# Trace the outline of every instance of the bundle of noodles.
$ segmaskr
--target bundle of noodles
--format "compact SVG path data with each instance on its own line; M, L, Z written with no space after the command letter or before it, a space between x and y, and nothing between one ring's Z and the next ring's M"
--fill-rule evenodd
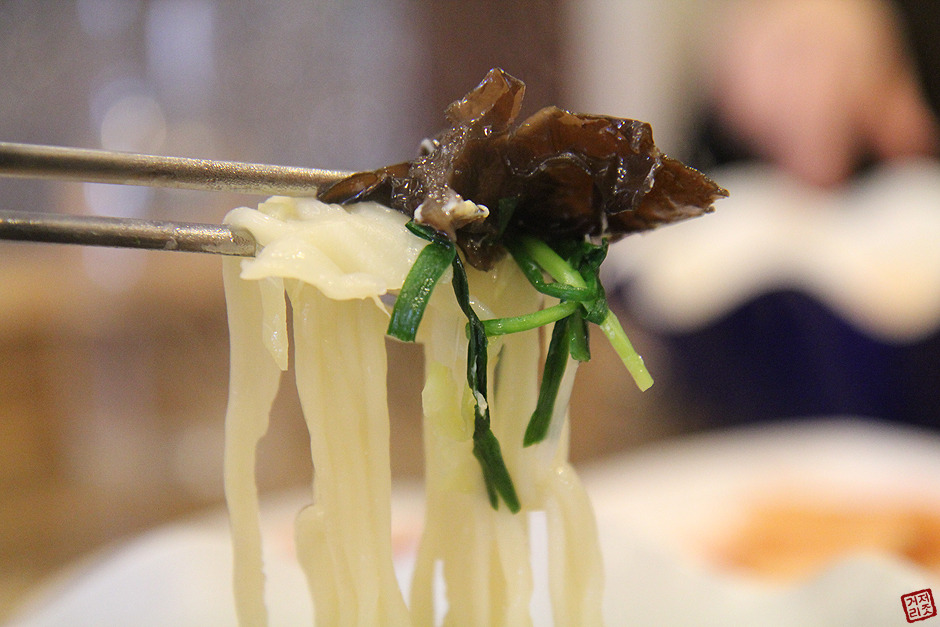
M251 231L261 247L256 259L226 262L225 281L231 329L231 386L226 431L226 484L235 548L236 605L242 625L267 624L253 457L288 355L287 296L293 315L294 360L299 393L310 434L314 468L313 503L299 514L296 527L298 554L309 583L318 625L433 625L441 615L445 625L531 625L530 513L544 511L548 528L549 588L555 625L601 625L602 565L590 503L567 459L567 407L578 360L587 358L587 322L595 323L609 337L642 389L652 382L609 309L597 277L608 239L702 213L725 191L700 174L659 153L645 123L544 109L516 129L510 128L521 103L522 83L495 69L473 92L447 109L450 127L431 143L429 153L409 163L355 175L323 191L317 200L270 199L256 210L236 209L226 220ZM394 577L390 537L390 475L384 339L384 334L425 344L424 428L427 516L408 608ZM555 323L546 350L534 327ZM391 317L380 296L398 294ZM439 589L446 590L446 607L436 607ZM545 375L539 380L539 364L546 353Z
M296 383L309 431L314 465L313 504L300 513L296 528L298 557L308 577L318 625L411 625L394 573L391 553L389 433L384 335L388 318L378 297L399 287L424 242L404 229L405 216L370 202L348 209L317 202L275 198L261 205L260 210L235 209L226 220L250 229L264 249L251 261L228 260L224 269L231 333L231 388L226 422L225 486L234 542L234 572L237 612L242 625L266 625L257 496L254 478L255 447L264 433L281 371L287 368L288 334L285 289L292 309Z
M435 295L418 339L424 342L427 380L423 395L427 514L412 589L411 608L415 625L432 625L443 608L435 608L435 567L439 562L448 600L444 625L531 626L529 612L534 580L530 571L529 512L546 511L549 535L548 549L550 591L556 625L601 625L602 567L592 508L567 459L567 407L576 368L567 369L548 438L533 447L523 448L523 436L538 397L538 371L542 352L538 332L508 335L489 345L495 374L489 406L495 434L503 446L504 457L523 506L517 513L491 507L472 449L473 410L465 380L467 345L464 316L446 294ZM521 314L539 307L541 298L510 259L504 259L490 272L469 272L470 285L479 309L489 317Z

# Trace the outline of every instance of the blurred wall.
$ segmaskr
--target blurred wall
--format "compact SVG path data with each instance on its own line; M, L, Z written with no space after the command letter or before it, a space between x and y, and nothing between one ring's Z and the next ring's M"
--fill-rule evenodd
M221 502L222 423L227 393L227 334L218 258L211 257L0 242L0 614L35 579L78 555L173 517ZM327 168L370 168L411 156L428 121L426 97L418 91L425 54L417 4L384 0L363 3L288 1L135 0L0 1L0 140ZM231 207L258 202L251 196L0 178L0 208L218 222ZM277 407L258 469L263 489L292 487L310 479L308 447L295 396L285 392Z
M706 65L703 58L714 38L722 35L714 16L730 0L665 0L654 2L643 0L585 0L565 4L565 48L566 70L564 91L568 106L576 110L643 120L652 124L657 145L672 156L685 158L689 149L689 135L695 113L700 103Z

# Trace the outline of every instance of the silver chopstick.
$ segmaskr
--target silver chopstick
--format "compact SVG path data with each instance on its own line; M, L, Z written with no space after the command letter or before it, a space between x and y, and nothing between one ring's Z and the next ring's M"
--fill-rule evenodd
M145 155L121 152L5 142L0 142L0 176L30 178L38 178L218 191L228 191L264 195L313 196L319 186L334 182L348 176L350 172L199 159Z
M0 210L0 240L11 240L161 250L210 253L237 256L254 256L256 252L256 242L250 233L245 230L226 225L157 221L137 219L42 213L21 211Z

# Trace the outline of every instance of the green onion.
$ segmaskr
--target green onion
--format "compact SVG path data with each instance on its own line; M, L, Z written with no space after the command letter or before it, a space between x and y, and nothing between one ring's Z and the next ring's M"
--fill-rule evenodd
M590 289L595 292L596 296L592 301L584 303L584 316L587 321L600 325L604 320L609 312L605 291L599 277L600 267L607 255L608 245L605 240L600 246L581 241L580 249L577 253L580 274Z
M587 286L581 274L567 261L563 258L545 242L530 236L523 236L518 239L524 251L528 253L535 262L557 282L578 288L586 288Z
M465 270L458 254L452 261L454 292L459 305L468 319L469 335L467 376L469 385L476 399L473 441L473 453L481 465L484 482L493 509L498 509L498 501L500 496L512 513L517 513L521 506L510 475L503 458L497 439L491 430L489 408L486 402L487 386L487 339L483 324L472 308L470 301L469 287ZM480 398L484 401L481 407Z
M584 272L586 281L590 287L594 290L597 295L593 300L587 301L582 303L583 313L585 319L590 322L598 325L603 323L609 313L605 290L600 282L598 274L599 269L589 269Z
M528 236L521 236L518 243L539 268L553 277L556 281L565 282L574 287L594 290L597 295L593 300L580 302L584 319L593 323L598 324L618 354L640 390L644 391L652 385L653 381L640 356L633 347L616 316L609 308L604 291L599 279L599 268L607 252L607 243L597 246L584 242L570 243L571 250L567 251L572 261L577 261L580 269L576 271L571 262L567 261L545 242ZM523 270L528 278L530 273Z
M473 454L480 464L483 474L484 482L491 505L494 509L498 509L500 496L512 513L519 513L521 506L510 475L504 461L498 441L489 426L487 416L487 425L483 427L475 425L473 440Z
M590 361L589 332L586 320L580 311L575 311L568 319L568 326L567 324L569 353L572 358L578 361L583 362Z
M564 300L584 301L593 299L597 297L597 291L585 287L577 287L557 282L547 283L543 277L543 270L524 246L519 242L508 242L504 243L520 269L536 290L547 295Z
M607 316L600 327L619 356L640 390L645 392L653 383L652 378L647 370L642 358L635 350L617 318L611 311Z
M407 229L417 236L430 241L441 241L448 242L450 240L430 226L418 223L412 220L405 224Z
M536 408L531 417L524 435L523 446L529 446L542 441L546 437L551 421L560 384L565 371L569 355L568 319L555 322L549 345Z
M541 381L538 401L523 438L523 446L530 446L544 440L549 431L558 392L569 357L582 362L590 359L588 322L599 325L641 390L649 389L652 380L640 356L636 353L618 320L609 307L599 278L600 266L607 254L607 242L597 245L584 241L573 240L557 243L558 251L545 242L529 236L503 237L515 209L516 200L502 199L498 207L498 235L529 282L540 292L559 299L558 304L529 314L481 321L471 306L467 275L455 244L432 228L411 221L406 225L412 232L430 242L421 252L406 278L393 309L388 334L404 341L413 341L433 290L448 266L453 269L452 283L456 299L468 322L467 382L475 399L473 453L480 464L485 486L491 505L498 510L500 498L514 514L521 506L497 439L492 431L487 396L487 361L488 337L531 330L550 323L554 325Z
M513 513L519 512L521 506L497 439L491 430L489 410L486 400L487 388L487 335L483 323L472 309L466 272L453 243L430 227L411 221L405 226L415 234L430 242L421 252L406 278L393 308L388 334L404 341L413 341L434 287L448 266L453 269L452 285L458 304L468 319L467 381L475 399L475 415L473 441L473 453L480 463L486 489L492 506L497 509L500 497ZM506 209L510 214L513 206Z
M418 328L434 288L446 269L451 266L456 254L456 247L450 241L434 238L424 247L406 277L393 308L387 334L402 341L414 342Z
M541 321L556 321L547 354L537 407L531 418L524 437L525 447L540 441L547 435L560 380L568 357L586 362L590 357L587 322L599 325L640 389L647 390L653 382L641 358L636 352L609 306L599 277L600 267L607 254L608 246L606 240L600 245L574 240L558 243L561 253L543 241L527 236L520 236L517 241L505 243L526 278L538 291L565 299L561 304L543 310L546 314L541 319L534 314L484 321L488 334L511 333L530 329ZM542 273L547 273L555 282L547 284ZM565 350L560 350L562 332L565 336Z
M567 301L527 314L510 317L488 319L482 322L487 336L495 336L526 331L540 327L565 318L578 310L581 305L576 301Z
M465 270L458 254L452 261L453 274L452 285L459 306L468 319L469 336L468 357L468 383L472 391L486 396L487 378L487 340L484 328L482 323L471 306L468 281Z

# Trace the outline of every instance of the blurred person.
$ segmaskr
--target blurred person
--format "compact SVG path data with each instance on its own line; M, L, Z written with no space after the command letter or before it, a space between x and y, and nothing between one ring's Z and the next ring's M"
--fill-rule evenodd
M940 51L933 35L940 35L940 3L930 0L748 0L727 6L710 62L708 100L712 109L704 142L710 153L710 165L747 156L767 160L804 182L825 187L843 183L861 166L871 162L935 154L938 146L938 125L935 110L940 101L938 74Z
M711 216L666 230L661 237L640 239L623 248L626 303L664 341L673 378L669 388L690 426L706 427L805 417L847 415L871 417L901 423L940 427L940 313L930 304L940 282L934 234L940 232L939 168L936 159L940 137L940 3L932 0L739 0L724 4L712 27L706 27L708 52L700 56L704 98L690 163L712 173L732 194ZM741 163L754 164L747 168L722 167Z

